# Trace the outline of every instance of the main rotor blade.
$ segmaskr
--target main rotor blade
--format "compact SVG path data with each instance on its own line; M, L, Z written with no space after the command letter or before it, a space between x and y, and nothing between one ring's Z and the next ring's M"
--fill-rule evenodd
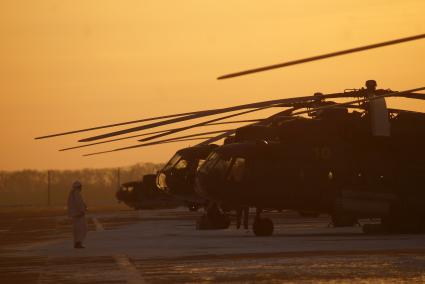
M154 145L153 141L151 146L156 145L171 143L174 143L186 141L201 140L205 139L209 139L212 137L197 137L197 138L179 139L167 141L159 143L155 143ZM105 151L92 153L81 155L84 156L90 156L104 154L113 152L116 150L108 150L110 151Z
M204 145L212 143L220 140L234 134L237 130L235 128L234 130L230 130L224 133L212 138L202 142L196 145L196 146L200 145ZM276 117L280 115L290 115L293 111L297 109L296 107L291 107L293 108L288 109L273 115L265 119L261 120L263 122L271 121L272 120ZM255 124L254 122L253 124L249 124L251 125Z
M197 146L206 145L217 141L227 137L235 133L236 131L236 129L232 130L230 130L226 132L215 137L211 138L196 145Z
M152 136L142 139L138 141L143 142L151 140L178 132L186 130L192 128L207 125L210 123L224 119L249 113L256 111L262 110L273 107L274 106L267 106L269 107L265 107L252 110L246 111L240 113L234 114L219 118L204 122L203 122L189 126L175 129L168 132L163 133L153 136ZM263 121L269 121L273 119L275 117L281 115L287 115L292 114L293 111L300 108L305 108L305 106L301 106L299 107L293 107L291 108L278 113L266 119L260 120Z
M100 126L89 128L84 129L76 130L60 133L47 135L34 138L35 140L49 138L66 135L84 132L96 130L113 127L131 124L149 121L163 119L174 117L183 116L193 114L199 112L186 112L188 113L173 114L171 115L161 116L149 118L137 120L118 123Z
M399 95L395 95L392 97L401 97L415 99L425 100L425 94L419 93L415 93L411 92L413 93L408 93Z
M188 138L195 137L202 135L206 135L220 133L225 132L230 130L217 130L219 131L214 131L199 133L193 134L177 137L160 140L155 141L141 144L115 149L113 150L117 151L131 149L146 146L155 145L155 144L173 140Z
M133 138L145 136L154 134L167 132L174 129L169 129L165 130L157 131L146 133L140 134L119 138L103 141L88 144L71 147L61 149L58 151L66 151L71 150L88 147L97 145L102 144L113 142L130 139ZM232 121L222 122L212 123L204 125L205 126L211 126L229 124L233 124L251 122L261 121L263 119L252 119L250 120L246 120Z
M222 117L203 122L188 126L175 129L170 131L145 138L138 140L141 142L143 142L151 140L165 136L179 132L196 127L203 126L209 123L212 123L221 120L229 118L246 114L262 110L273 107L271 106L265 106L267 107L263 107L250 110Z
M140 142L144 142L168 135L170 135L182 131L196 127L203 126L213 122L245 114L256 111L272 107L270 106L267 107L259 108L238 113L219 118L189 126L175 129L168 131L168 132L148 137L149 138L139 140ZM193 134L176 138L167 139L148 143L141 144L120 148L115 149L107 151L93 153L84 155L84 156L101 154L130 149L147 146L154 145L158 142L162 142L176 139L196 136L215 133L220 133L224 131L229 131L227 130L221 130L199 134Z
M146 143L130 146L114 149L112 150L99 152L88 154L82 155L84 156L88 156L98 154L108 153L113 152L132 149L142 147L150 146L169 142L174 141L184 141L183 139L187 138L191 138L203 135L206 135L220 133L224 132L229 130L217 130L219 131L214 131L199 133L176 137L162 140ZM212 137L204 138L206 137L200 139L207 139Z
M421 34L413 36L398 39L364 46L345 50L334 52L316 56L282 63L251 69L239 72L232 73L221 76L217 78L219 80L224 79L241 76L249 74L261 72L270 70L304 63L314 61L321 60L327 58L339 56L347 54L359 52L371 49L379 48L385 46L399 44L405 42L417 40L425 38L425 34Z
M230 121L222 122L210 123L204 126L216 125L233 124L241 123L254 122L258 122L264 120L262 119L250 119L246 120Z
M164 130L151 132L147 133L140 134L118 138L93 143L87 144L72 147L64 148L57 151L65 151L82 148L93 146L97 145L102 144L119 141L144 136L170 131L170 129L166 130Z
M396 97L411 93L418 91L425 90L425 87L419 87L421 88L417 88L399 92L390 92L386 94L367 98L351 101L342 103L338 103L330 105L320 106L322 107L312 108L313 109L299 111L292 113L292 115L296 115L313 112L321 110L335 108L343 106L348 106L352 104L361 103L387 97Z
M245 109L254 108L258 108L271 105L278 104L288 104L288 107L295 103L306 102L312 100L317 100L317 96L306 96L304 97L290 98L273 100L247 104L234 106L225 108L202 111L189 115L149 124L135 127L127 129L104 134L91 137L79 140L79 142L89 142L110 137L143 130L161 126L170 124L213 115L222 113L235 111ZM342 97L346 97L347 95L343 93L324 95L323 94L322 98L326 98L330 97L334 98L339 96Z
M169 143L173 141L185 141L181 138L187 138L196 136L203 135L218 133L225 131L226 132L215 137L211 137L207 140L197 145L202 145L209 144L231 135L235 133L236 129L233 130L224 130L214 131L202 133L193 134L179 137L162 140L131 146L105 151L92 153L83 155L84 156L89 156L93 155L104 154L118 151L132 149L134 148L150 146L165 143ZM295 107L288 109L278 113L266 119L260 120L259 121L269 120L273 119L277 115L287 115L293 112L293 111L298 108ZM252 112L252 110L248 112ZM242 122L246 122L246 120ZM237 115L239 114L234 114ZM221 118L224 119L226 118Z
M398 113L396 114L405 113L409 113L419 115L425 115L425 113L424 112L420 112L407 110L400 109L388 108L388 111L391 113Z

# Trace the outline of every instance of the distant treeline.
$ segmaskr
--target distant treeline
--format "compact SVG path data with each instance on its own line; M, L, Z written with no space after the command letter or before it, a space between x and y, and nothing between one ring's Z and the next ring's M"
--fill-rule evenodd
M67 196L72 184L76 180L80 180L83 185L83 195L86 201L90 205L109 205L116 204L115 193L118 188L118 183L139 180L146 174L154 173L161 168L161 164L144 163L122 168L90 169L74 170L59 170L41 171L33 170L11 171L0 171L0 206L39 206L47 205L49 201L49 196L48 192L50 192L50 205L55 206L61 206L66 204ZM50 177L50 191L49 188L49 175Z

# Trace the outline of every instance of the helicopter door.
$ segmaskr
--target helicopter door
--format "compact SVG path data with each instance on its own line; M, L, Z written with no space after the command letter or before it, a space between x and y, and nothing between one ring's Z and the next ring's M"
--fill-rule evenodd
M314 154L312 158L308 156L307 160L300 164L299 172L300 178L300 189L298 197L302 199L308 207L314 207L319 205L324 199L326 194L332 191L336 187L337 175L337 170L332 161L331 149L328 147L318 147L314 149Z
M242 182L244 176L245 168L245 159L240 157L238 157L232 159L232 163L228 174L227 179L230 183L239 184Z
M335 174L332 170L327 167L323 165L311 164L300 168L300 188L298 197L309 207L316 205L322 200L323 194L331 185L333 180L335 179Z
M239 200L239 202L245 197L246 199L246 192L243 188L243 184L246 168L246 162L245 158L239 157L235 157L233 158L232 158L230 166L228 172L226 176L226 184L229 192L231 192L236 193L235 198Z

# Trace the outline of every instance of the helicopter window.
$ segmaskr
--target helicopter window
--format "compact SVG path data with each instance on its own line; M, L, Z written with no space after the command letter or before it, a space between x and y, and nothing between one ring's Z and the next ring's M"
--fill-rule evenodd
M188 164L187 160L182 159L178 161L174 168L178 170L185 169L188 165Z
M157 179L157 186L161 189L165 189L167 188L166 179L166 175L164 173L160 173Z
M169 169L175 165L181 158L181 156L177 154L175 155L174 155L164 167L163 170L165 170Z
M210 154L202 165L200 165L200 171L205 172L206 172L212 168L219 158L219 155L216 153L214 152Z
M245 159L243 158L235 158L231 168L229 174L227 178L228 180L238 182L242 181L243 176L245 168Z
M231 160L232 159L228 158L220 157L213 167L214 171L215 172L221 177L225 177L226 173L229 168Z
M199 170L203 164L204 164L206 160L202 159L201 158L198 162L197 170Z

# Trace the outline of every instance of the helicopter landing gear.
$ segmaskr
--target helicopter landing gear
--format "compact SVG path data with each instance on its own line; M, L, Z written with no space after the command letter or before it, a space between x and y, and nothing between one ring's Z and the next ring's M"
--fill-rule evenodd
M253 225L253 230L255 235L258 236L271 236L273 233L274 229L274 225L271 219L267 218L263 218L261 217L262 209L257 208L256 216Z
M211 204L207 207L206 211L208 211L198 219L196 223L196 229L199 230L212 230L225 229L229 228L231 222L229 216L226 214L221 212L217 205L215 204Z

